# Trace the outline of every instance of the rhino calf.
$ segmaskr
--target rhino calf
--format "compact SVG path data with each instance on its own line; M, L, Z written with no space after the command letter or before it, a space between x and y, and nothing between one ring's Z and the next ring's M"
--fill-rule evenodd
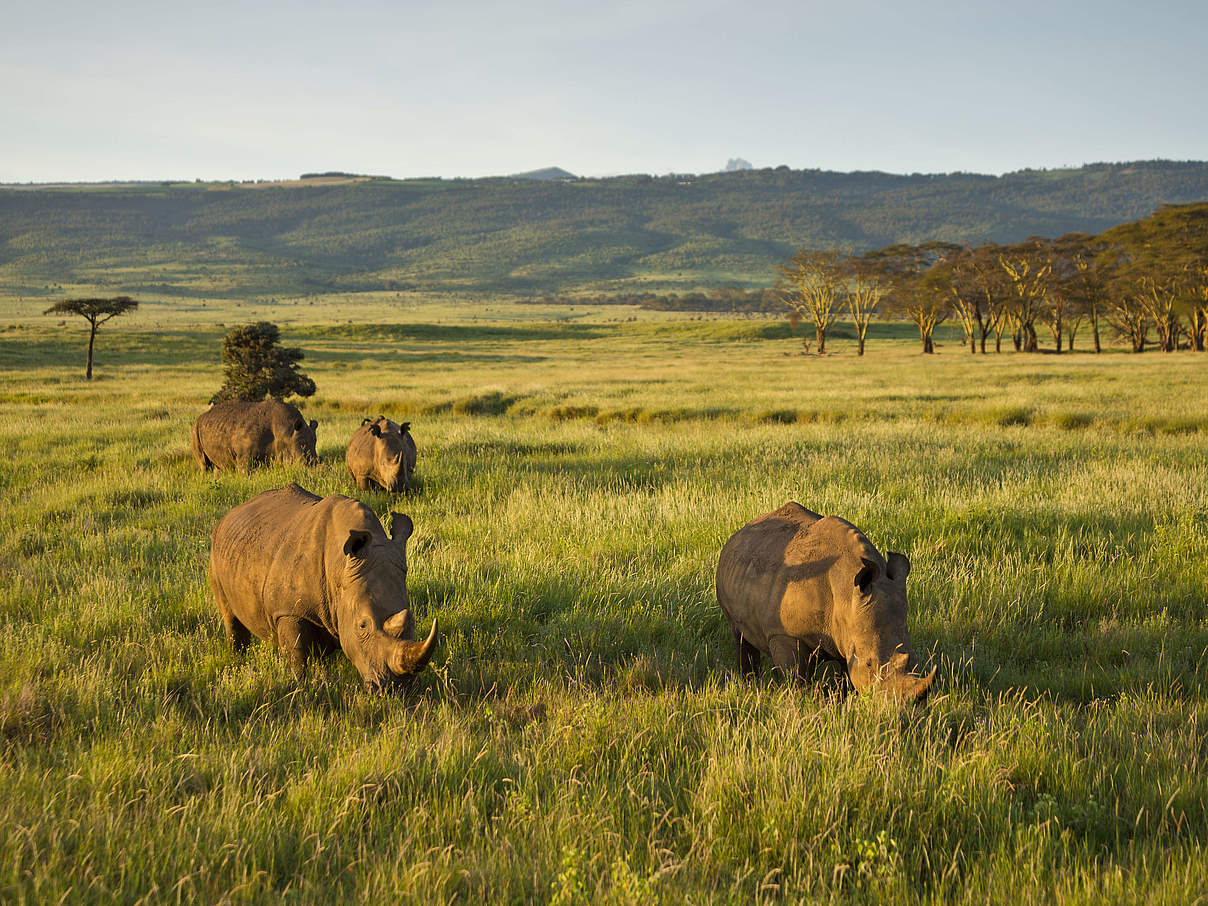
M210 584L229 639L238 651L250 643L252 635L280 647L299 681L305 674L309 659L340 649L356 667L367 689L380 692L423 670L434 652L439 629L435 618L425 641L416 642L406 585L406 542L413 530L411 518L391 513L389 538L371 509L340 494L321 499L293 483L281 489L267 491L228 511L214 528L210 560Z
M379 415L376 419L365 418L350 440L346 454L346 466L360 490L371 490L375 484L392 493L410 490L417 457L417 449L409 430L410 422L399 424Z
M751 521L726 541L719 558L716 587L718 600L737 643L739 668L744 674L758 673L762 654L768 654L777 668L787 671L794 667L808 679L821 659L839 661L856 690L874 688L902 699L923 701L934 682L935 668L926 676L914 675L918 662L907 632L906 580L910 567L908 558L896 552L883 557L856 526L836 517L823 517L793 502Z
M257 402L233 401L215 404L195 421L191 437L193 454L201 469L249 469L255 465L272 461L317 463L316 442L317 421L306 422L297 407L275 400Z

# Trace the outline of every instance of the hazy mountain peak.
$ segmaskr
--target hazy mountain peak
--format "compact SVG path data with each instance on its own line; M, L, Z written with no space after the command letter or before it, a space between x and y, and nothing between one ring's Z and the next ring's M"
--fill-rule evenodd
M725 171L728 172L743 170L749 170L754 169L752 164L744 158L730 158L725 167Z
M574 174L558 167L548 167L546 168L523 172L523 173L512 174L509 178L542 181L572 180L577 178Z

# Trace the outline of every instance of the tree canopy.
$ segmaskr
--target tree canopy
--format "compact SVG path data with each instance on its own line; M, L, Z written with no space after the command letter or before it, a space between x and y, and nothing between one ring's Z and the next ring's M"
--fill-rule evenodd
M803 250L780 267L781 277L808 275L816 281L820 270L849 275L837 294L851 296L857 287L853 274L884 287L874 303L882 316L901 316L917 325L924 352L934 352L933 334L936 326L954 312L972 353L985 352L987 336L995 334L995 350L1000 352L1002 332L1009 332L1016 351L1039 352L1042 346L1036 327L1046 327L1052 338L1051 352L1073 351L1076 334L1084 323L1091 326L1094 352L1101 351L1100 324L1106 322L1132 351L1141 352L1152 343L1167 353L1182 347L1202 351L1208 346L1208 202L1162 206L1147 218L1113 227L1100 234L1068 233L1053 239L1037 236L1003 246L991 242L965 247L935 240L917 245L899 243L843 260L837 254ZM868 312L851 309L863 353L862 321ZM785 299L803 314L811 314L807 307Z
M62 300L45 310L45 314L68 314L83 317L89 322L90 330L86 358L85 376L88 381L92 379L94 341L99 326L112 319L138 307L139 303L127 295L108 298L93 297Z
M211 399L211 403L233 400L260 401L270 397L281 401L292 395L308 397L316 392L315 382L298 370L298 363L305 357L301 349L279 346L279 328L274 323L262 321L233 328L224 338L222 356L225 367L225 383Z

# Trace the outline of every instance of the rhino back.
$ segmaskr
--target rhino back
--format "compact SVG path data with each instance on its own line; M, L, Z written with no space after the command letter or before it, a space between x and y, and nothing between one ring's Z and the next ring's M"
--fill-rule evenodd
M834 589L849 563L859 564L859 555L852 547L854 526L833 517L823 517L793 502L753 520L729 538L718 560L717 596L731 626L748 641L767 652L769 640L779 635L799 639L817 645L830 636L836 596Z
M196 421L197 447L216 465L227 468L234 467L242 457L249 463L267 458L272 448L274 437L302 417L296 407L274 400L258 402L232 401L215 404Z
M363 424L355 430L349 442L346 453L346 465L355 478L360 478L366 476L372 476L374 469L373 445L376 440L370 432L368 424Z
M285 613L298 615L335 631L325 607L330 597L327 579L327 550L332 508L315 495L294 484L278 490L267 491L230 510L218 521L213 534L210 563L211 583L244 625L262 639L273 639L275 619Z

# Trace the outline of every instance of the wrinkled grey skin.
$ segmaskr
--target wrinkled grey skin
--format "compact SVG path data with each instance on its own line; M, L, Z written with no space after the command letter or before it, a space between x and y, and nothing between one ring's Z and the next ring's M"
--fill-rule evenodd
M299 461L317 465L316 440L317 421L306 422L296 407L276 400L258 402L231 401L215 404L197 419L192 430L192 446L194 457L201 469L234 469L247 470L262 463Z
M761 654L768 654L777 667L786 671L796 668L803 677L811 677L820 659L840 662L856 690L872 689L906 700L923 701L932 686L936 670L924 677L915 674L918 662L907 632L906 579L911 565L904 555L892 552L885 559L856 527L838 517L823 517L791 502L775 511L755 519L734 534L722 549L717 570L717 597L738 645L739 668L744 674L758 673Z
M338 494L322 499L293 483L281 489L264 492L224 514L213 531L209 581L229 639L238 651L249 644L253 635L280 647L298 680L303 679L309 659L341 649L360 673L367 690L383 691L422 671L433 654L439 633L435 618L426 641L416 642L406 585L406 541L413 531L410 517L391 513L389 538L374 513L359 502Z
M392 493L408 491L412 488L412 479L417 457L416 445L409 432L410 423L398 424L380 415L375 419L365 419L350 440L346 455L346 466L360 490L371 490L376 485Z

